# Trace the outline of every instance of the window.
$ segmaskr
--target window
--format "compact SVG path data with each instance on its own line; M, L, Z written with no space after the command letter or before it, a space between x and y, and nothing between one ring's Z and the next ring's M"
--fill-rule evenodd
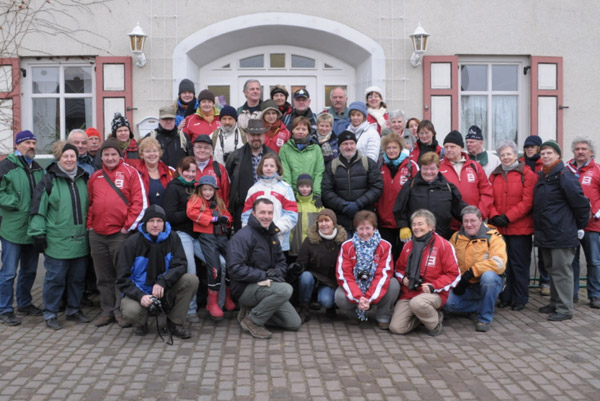
M239 60L239 64L240 68L263 68L264 66L264 55L260 54L262 55L257 55L244 58Z
M85 64L35 63L30 64L25 63L28 79L24 80L24 88L25 102L30 101L29 105L24 107L30 111L25 116L24 126L31 126L38 139L37 149L40 154L49 154L53 143L58 140L65 139L68 132L74 129L84 129L93 125L94 117L94 91L95 83L93 67L90 63Z

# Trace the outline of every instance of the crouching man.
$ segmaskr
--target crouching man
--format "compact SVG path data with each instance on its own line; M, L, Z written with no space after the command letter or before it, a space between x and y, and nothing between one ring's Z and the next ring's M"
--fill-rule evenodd
M251 215L246 226L236 233L229 242L227 253L227 265L228 273L231 283L232 295L239 300L240 308L238 319L241 327L256 338L269 339L273 334L265 328L265 324L282 328L286 330L297 330L301 324L301 319L289 301L293 291L292 286L285 281L288 271L286 260L277 237L279 230L273 222L274 205L271 200L264 198L258 198L253 205Z
M171 226L166 220L166 213L159 205L153 205L147 208L137 232L127 239L119 253L117 264L117 287L123 294L121 305L122 314L124 319L135 326L135 335L145 335L147 331L148 308L159 299L163 310L167 313L167 326L172 335L183 339L190 338L190 331L184 325L190 302L197 290L199 282L195 275L187 273L187 263L183 247L177 234L171 231Z
M462 226L459 231L454 233L449 242L454 246L461 274L461 279L457 286L453 289L446 304L443 309L448 312L459 313L478 313L478 321L476 325L476 331L487 332L493 319L496 300L503 286L504 273L507 261L506 244L500 233L495 229L488 227L482 220L482 215L479 209L473 206L467 206L462 211Z

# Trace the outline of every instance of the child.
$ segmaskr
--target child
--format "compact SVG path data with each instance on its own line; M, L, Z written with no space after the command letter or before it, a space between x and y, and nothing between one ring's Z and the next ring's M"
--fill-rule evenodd
M317 118L317 131L315 137L321 149L325 163L327 163L338 156L338 149L337 136L332 130L334 119L332 115L328 113L320 113Z
M293 257L297 256L300 248L307 235L309 227L314 225L318 214L323 208L320 198L314 196L312 191L313 183L312 177L308 174L301 174L297 180L297 185L298 191L296 196L298 207L298 222L291 232L290 247L289 255Z
M214 320L222 320L223 312L218 303L218 294L221 288L224 273L220 256L225 256L227 244L227 234L232 222L232 218L216 191L218 188L215 176L206 175L201 177L195 191L195 194L191 196L187 204L187 215L193 222L193 231L199 233L199 240L206 263L209 268L208 281L208 299L206 309ZM231 299L229 290L227 292L225 306L226 310L232 310L236 307Z

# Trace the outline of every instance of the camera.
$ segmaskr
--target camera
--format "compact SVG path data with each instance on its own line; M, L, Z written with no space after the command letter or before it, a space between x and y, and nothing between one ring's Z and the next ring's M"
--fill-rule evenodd
M409 285L409 289L412 290L416 290L422 285L424 281L422 276L420 276L410 280Z
M227 152L223 154L224 165L226 163L228 158L232 152Z
M365 282L369 280L369 271L367 270L359 270L358 272L357 270L356 277L361 281L365 281Z
M157 298L155 297L151 297L151 304L148 308L148 314L152 316L157 315L161 312L163 311L162 305L161 301Z

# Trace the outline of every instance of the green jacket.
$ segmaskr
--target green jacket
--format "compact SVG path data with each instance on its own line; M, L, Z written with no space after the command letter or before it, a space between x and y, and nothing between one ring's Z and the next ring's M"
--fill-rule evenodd
M44 252L48 256L58 259L71 259L85 256L89 254L86 220L89 203L87 185L88 175L81 167L77 167L77 173L73 181L53 163L48 167L48 171L36 188L32 202L31 211L31 219L27 234L32 237L46 235L47 247Z
M31 168L29 167L23 156L18 156L14 153L12 153L0 162L0 237L10 242L17 244L31 244L32 240L27 234L27 230L29 218L29 211L33 192L35 187L44 174L43 168L33 160Z
M313 142L309 143L307 147L302 150L298 149L294 139L292 138L285 143L281 148L279 154L283 167L283 180L292 186L294 192L297 192L297 179L300 174L310 174L313 179L313 193L317 196L321 196L321 184L324 171L324 161L321 149L319 145Z
M308 233L309 227L314 224L320 211L325 208L321 207L317 207L312 194L308 196L302 196L297 193L296 196L298 208L298 222L291 231L290 240L290 255L297 256L301 246Z

